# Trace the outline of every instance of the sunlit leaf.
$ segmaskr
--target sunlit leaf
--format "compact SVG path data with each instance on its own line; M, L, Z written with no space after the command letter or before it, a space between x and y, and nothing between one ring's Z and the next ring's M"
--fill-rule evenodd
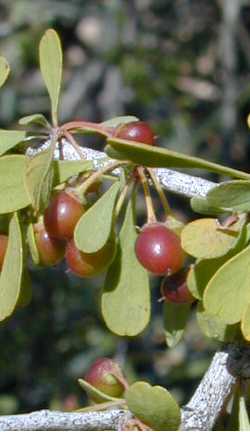
M86 253L93 253L101 249L106 244L112 230L114 209L115 204L118 192L119 192L120 186L119 182L115 182L101 198L85 212L76 225L74 233L74 237L77 248ZM91 232L91 235L87 234Z
M14 147L25 139L26 133L25 131L6 130L0 129L0 155L1 155L5 153Z
M250 174L243 172L195 157L172 151L167 149L135 142L128 140L119 139L111 136L107 141L108 145L105 150L110 157L120 160L129 160L137 164L152 167L156 167L167 168L171 167L180 168L199 168L237 178L250 180Z
M134 336L142 332L148 323L150 318L150 292L148 272L139 264L135 254L134 246L137 235L135 229L132 205L129 204L121 231L116 256L108 271L102 295L102 311L105 322L109 329L116 334L122 336Z
M126 392L125 397L129 410L139 419L148 426L157 431L163 431L178 430L178 426L180 425L181 417L180 409L176 402L169 392L164 388L160 386L152 386L146 382L138 381L130 386Z
M7 61L4 57L0 56L0 87L2 87L6 80L9 74L10 70L9 65Z
M228 325L219 319L217 315L209 313L204 309L200 302L197 312L197 320L202 332L209 338L212 338L222 342L232 342L235 338L235 336L238 331L239 326L235 324L233 325Z
M31 199L29 195L26 187L25 176L25 157L21 155L12 155L8 156L4 156L0 158L0 214L9 213L23 208L27 206L31 203Z
M74 160L76 161L71 160L67 161L61 160L55 160L57 161L53 161L54 171L54 184L57 185L65 182L70 178L79 174L90 170L93 169L93 163L92 161L80 160Z
M218 206L240 212L246 212L250 211L250 181L242 181L238 180L236 181L224 182L209 191L206 198L208 204L214 206Z
M12 314L18 302L21 288L23 268L23 248L24 250L22 233L18 216L15 212L10 221L8 239L8 244L6 253L0 278L0 321L4 320Z
M48 29L45 33L41 39L39 48L40 66L41 72L49 94L51 102L53 123L57 125L57 115L59 98L61 86L62 76L62 52L60 40L57 34L53 29Z
M210 313L218 316L224 323L231 324L237 323L241 320L247 304L250 303L250 293L249 289L250 279L250 245L242 251L226 262L215 274L209 282L204 293L204 308Z

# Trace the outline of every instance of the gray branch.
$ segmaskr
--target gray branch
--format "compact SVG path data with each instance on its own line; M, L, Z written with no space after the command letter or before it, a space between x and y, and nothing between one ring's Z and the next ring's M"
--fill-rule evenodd
M190 198L195 196L198 197L204 197L210 189L216 185L215 183L201 178L164 168L155 168L155 173L163 187L167 190ZM63 138L61 153L65 160L79 160L81 157L87 160L91 160L93 163L96 170L101 168L110 163L113 159L108 158L106 154L102 152L93 150L90 148L80 147L78 151L68 142ZM47 141L43 144L36 148L32 147L28 148L27 153L31 157L47 148L50 143L51 142ZM55 160L60 158L58 147L55 152ZM117 169L112 172L119 177L120 171L121 170Z
M204 376L193 396L187 405L182 408L182 417L181 430L212 430L215 423L222 409L228 401L238 378L249 379L250 375L250 348L246 346L242 346L234 344L229 344L223 349L215 354L208 370ZM131 420L132 415L129 411L118 409L111 409L113 410L80 413L52 411L46 410L39 411L28 414L4 416L0 417L0 430L12 431L19 430L70 430L74 431L85 430L123 430L123 427Z

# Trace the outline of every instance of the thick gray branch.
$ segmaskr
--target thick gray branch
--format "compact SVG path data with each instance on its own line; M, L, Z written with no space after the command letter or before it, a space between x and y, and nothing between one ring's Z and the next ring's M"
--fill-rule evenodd
M250 348L233 344L230 344L220 351L216 353L209 368L188 404L182 408L182 419L181 430L212 430L213 427L221 411L227 401L233 390L238 376L247 379L250 377ZM0 417L0 430L12 431L15 430L71 430L75 431L82 430L120 430L132 417L130 413L124 410L114 409L115 410L84 413L65 413L54 411L43 410L29 414L22 415L4 416Z
M216 185L215 183L204 179L164 168L156 168L155 172L162 185L166 189L170 191L190 198L195 196L200 197L205 196L210 189ZM93 161L95 169L101 168L111 162L105 153L87 148L84 147L80 148L81 155L74 149L70 143L63 139L62 142L62 153L65 160L79 160L81 156L85 159ZM49 140L41 146L35 149L30 147L27 151L28 155L32 156L41 151L45 150L49 144ZM55 153L55 159L59 158L58 148ZM113 174L119 175L120 172L118 168Z

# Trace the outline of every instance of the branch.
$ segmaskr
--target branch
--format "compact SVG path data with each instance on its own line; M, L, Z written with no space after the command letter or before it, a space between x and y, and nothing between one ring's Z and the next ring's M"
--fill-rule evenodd
M195 430L212 430L215 423L222 409L226 405L238 378L249 379L250 375L250 348L246 346L242 346L234 344L229 344L223 349L215 354L208 370L204 376L193 396L187 405L182 408L182 421L180 429L188 431ZM74 431L85 430L121 430L132 417L130 411L115 409L108 411L100 411L83 413L75 412L62 412L45 410L34 412L30 414L3 416L0 417L0 430L11 431L17 430L21 431L26 430L70 430Z
M206 195L208 191L216 185L216 183L197 177L186 174L176 171L164 168L156 168L154 171L162 186L167 190L190 198L195 196L198 197L202 197ZM85 147L79 147L79 152L76 151L69 142L62 138L62 152L64 160L79 160L80 156L79 153L82 153L82 158L93 162L94 168L97 170L113 161L105 153ZM47 141L43 144L36 148L28 147L27 154L31 157L49 147L50 141ZM55 152L55 160L60 158L58 147ZM115 169L112 174L119 176L121 170Z

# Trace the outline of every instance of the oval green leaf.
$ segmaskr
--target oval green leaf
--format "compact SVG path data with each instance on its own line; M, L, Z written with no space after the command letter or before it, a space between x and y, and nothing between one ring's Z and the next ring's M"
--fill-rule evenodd
M129 160L137 164L152 167L171 168L169 167L182 168L199 168L241 179L250 180L250 174L233 169L195 157L172 151L167 149L135 142L112 137L107 140L108 145L105 150L109 156L119 160ZM115 150L115 153L110 153L110 147Z
M0 87L2 87L6 80L8 76L9 75L10 69L9 65L7 61L4 57L0 56Z
M21 155L10 155L8 156L4 156L0 158L0 214L9 213L23 208L27 206L31 203L31 200L26 187L25 176L25 157Z
M237 324L231 325L227 325L216 316L209 313L204 309L201 303L200 303L197 310L197 321L201 330L206 337L210 338L215 339L221 342L231 342L234 340L239 327Z
M38 212L42 212L48 205L53 184L53 178L54 174L53 165L53 156L54 152L53 145L50 145L48 149L44 151L39 153L32 158L26 157L26 182L28 191L29 191L33 208Z
M76 161L71 160L67 161L58 160L53 162L54 168L54 185L57 185L65 182L70 178L79 174L90 170L93 169L93 163L92 161L80 160L74 160Z
M201 219L198 219L186 225L181 234L181 239L182 247L189 255L202 259L210 259L223 256L236 245L241 230L242 220L238 221L227 229L220 228L217 219L211 218L205 218Z
M105 121L101 123L101 125L107 127L114 128L122 124L131 123L129 122L139 121L139 119L137 117L133 116L119 116Z
M95 400L95 402L101 403L105 402L114 401L119 401L119 398L112 397L104 393L93 386L89 383L82 379L78 379L78 382L81 387L87 394L90 400Z
M7 249L0 278L0 321L2 321L11 315L14 311L18 301L21 289L23 266L23 254L24 248L21 228L17 213L15 213L10 220L9 229L9 236Z
M247 341L250 341L250 301L249 303L246 307L242 317L241 324L241 330L244 337Z
M209 204L208 200L204 197L193 197L190 202L192 210L197 213L205 215L216 216L226 212L225 208L217 207L213 206Z
M117 196L120 189L120 182L115 182L99 200L85 212L76 225L74 233L74 238L77 248L86 253L93 253L101 249L108 241L112 229L114 212L114 208Z
M59 98L61 86L62 78L62 54L61 43L59 38L57 34L53 29L50 29L45 32L40 42L39 50L40 66L41 72L49 94L51 102L53 125L57 124L57 115Z
M217 315L225 324L235 324L241 320L247 304L250 303L250 293L249 289L250 281L250 245L242 251L226 262L215 274L209 282L204 293L204 308L213 315Z
M34 114L23 117L20 119L19 120L19 124L25 126L27 125L28 126L31 124L36 124L43 127L49 128L51 127L45 116L43 114L37 113L39 114Z
M0 155L1 155L5 153L14 147L25 139L26 133L25 131L6 130L0 129Z
M168 431L172 430L177 431L181 421L181 415L179 406L169 392L161 386L152 386L146 382L138 381L130 386L126 392L125 397L129 410L140 420L148 426L157 431Z
M165 302L164 307L164 330L167 344L170 348L176 346L181 339L183 335L185 327L187 323L189 317L191 305L189 304L177 304L169 302Z
M150 319L150 296L149 277L147 272L139 263L136 257L134 247L137 235L135 229L133 211L131 202L127 208L125 217L121 231L116 256L108 271L102 295L102 313L106 324L111 331L120 336L135 336L143 331Z
M208 204L212 206L219 206L233 211L242 212L250 212L250 181L239 181L235 181L225 182L217 186L209 191L206 197Z

